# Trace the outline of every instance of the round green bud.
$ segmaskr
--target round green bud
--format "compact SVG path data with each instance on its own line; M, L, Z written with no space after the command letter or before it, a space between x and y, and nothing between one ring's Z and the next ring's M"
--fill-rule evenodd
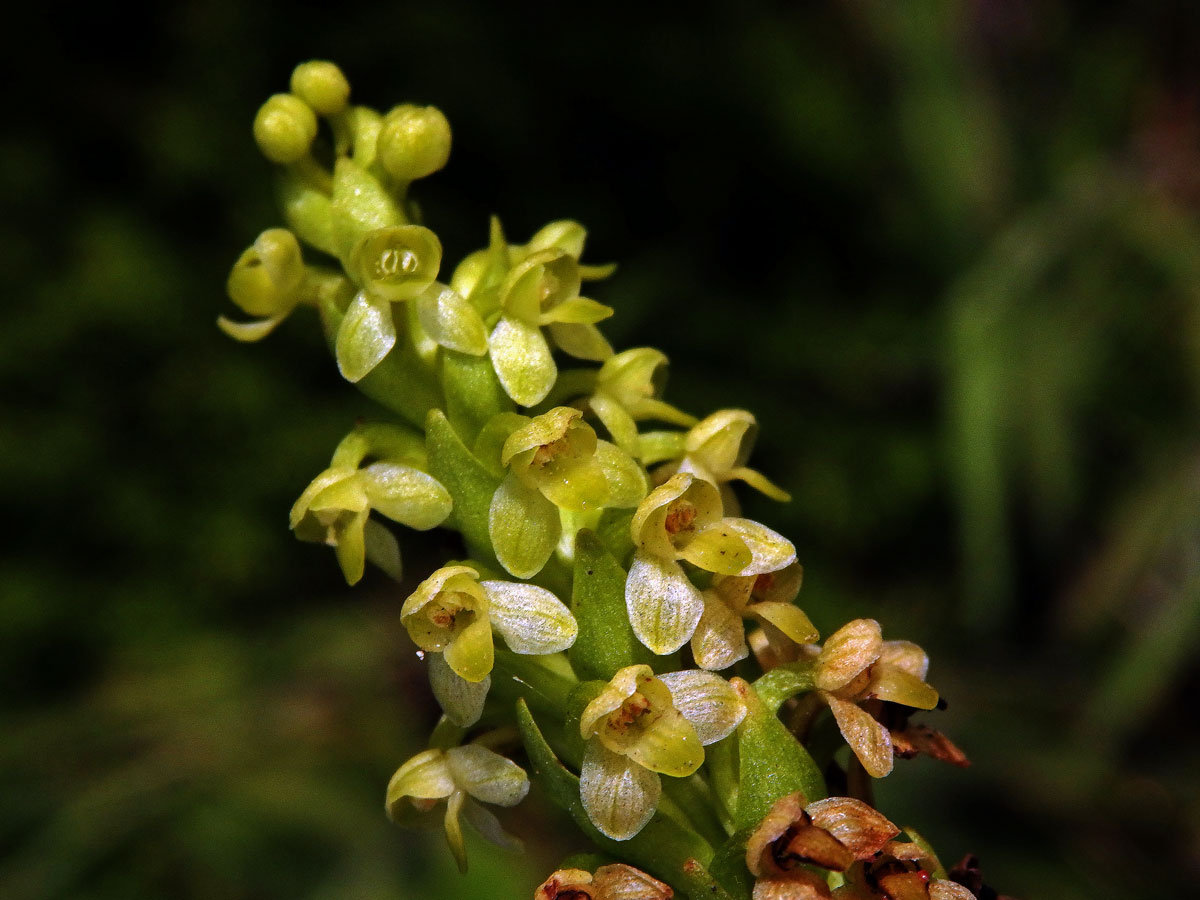
M300 245L291 230L274 228L263 232L251 247L244 251L235 264L227 281L227 291L232 301L248 314L256 316L272 316L289 309L296 304L305 273Z
M259 110L254 121L253 130L255 139L263 153L272 162L286 164L298 161L306 156L317 133L317 121L313 110L299 98L291 94L277 94L270 97Z
M357 274L362 286L375 295L394 302L412 299L422 293L436 278L440 267L442 247L435 233L429 229L419 225L404 225L376 229L363 237L353 251L351 258L351 270Z
M298 65L293 71L290 83L291 91L318 114L324 116L335 115L342 112L348 104L350 85L339 67L330 61L314 60Z
M403 105L392 110L386 117L378 137L378 158L386 170L399 180L410 181L429 175L445 166L449 156L451 144L450 126L443 113L434 106L422 107Z

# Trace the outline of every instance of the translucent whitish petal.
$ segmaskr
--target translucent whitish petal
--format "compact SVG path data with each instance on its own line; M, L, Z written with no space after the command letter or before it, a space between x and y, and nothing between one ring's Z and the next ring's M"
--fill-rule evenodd
M598 740L590 740L586 747L580 775L581 801L589 818L600 832L615 840L626 840L636 835L652 817L661 794L661 782L659 776L640 765L603 747Z
M568 608L550 591L535 585L500 581L484 581L479 584L487 594L489 602L489 618L510 649L519 654L547 654L562 651L573 645L578 633L578 625Z
M727 680L712 672L693 670L687 670L657 676L670 690L675 707L693 725L703 745L711 744L729 735L740 724L746 713L746 709L737 692Z
M693 586L677 562L662 559L640 552L634 558L626 582L626 603L632 629L639 640L653 652L660 655L674 652L691 638L703 612L703 601L698 590Z

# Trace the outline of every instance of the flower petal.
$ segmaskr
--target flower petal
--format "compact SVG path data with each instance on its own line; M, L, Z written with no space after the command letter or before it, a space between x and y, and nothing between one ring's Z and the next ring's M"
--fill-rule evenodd
M610 307L588 298L577 296L565 300L553 306L539 317L539 324L546 325L551 323L594 324L612 316L615 311Z
M461 631L442 652L446 662L454 672L469 682L480 682L490 674L494 663L494 645L490 624L485 616L477 619Z
M222 315L218 317L217 324L220 330L228 336L240 342L249 343L261 340L273 331L291 312L291 308L270 317L257 319L247 322L237 322Z
M539 328L509 316L502 316L489 336L489 350L498 378L506 393L517 403L527 407L536 405L548 394L555 381L557 370L548 345Z
M976 895L967 888L955 882L936 878L931 881L929 888L929 900L976 900Z
M590 820L602 834L615 840L626 840L636 835L652 817L661 794L661 782L659 776L629 759L609 751L597 740L589 740L586 746L580 776L580 793L582 804Z
M871 777L882 778L891 772L894 762L891 738L887 730L869 714L852 703L825 693L826 699L844 738Z
M508 807L515 806L528 794L530 783L527 774L520 766L496 752L475 744L469 744L452 748L446 752L447 763L456 785L467 791L471 796L483 802Z
M453 289L435 282L417 298L416 303L419 320L428 336L441 346L474 356L481 356L487 353L488 345L487 332L482 319L473 306Z
M530 578L541 570L552 554L559 538L561 527L558 509L537 491L528 487L511 472L495 491L489 510L489 534L498 560L509 573L519 578Z
M670 887L634 867L619 863L599 867L595 872L594 883L594 893L606 900L670 900L675 894Z
M745 628L741 618L720 599L707 591L702 594L704 602L704 610L691 640L691 648L696 664L702 668L714 671L725 669L747 656L749 652L745 637Z
M562 651L573 645L578 633L578 625L568 608L550 591L535 585L498 581L484 581L479 584L486 592L490 603L489 616L492 624L501 635L510 649L519 654L547 654Z
M871 806L857 799L846 797L830 797L807 805L806 810L814 825L830 833L860 860L869 859L900 833L900 829Z
M608 497L605 507L625 508L636 507L647 494L648 486L645 473L641 467L629 454L610 442L601 440L597 442L595 457L603 471L608 486Z
M732 479L739 479L770 498L782 502L789 502L791 498L790 494L770 481L766 476L756 470L746 467L735 467L726 474Z
M338 329L335 344L335 353L340 372L349 382L357 382L371 372L392 349L397 340L390 302L370 296L365 292L359 292L350 304Z
M759 575L780 570L797 561L794 545L776 532L757 522L742 518L727 518L721 523L731 529L747 544L754 561L739 573L743 575Z
M341 527L338 533L335 554L348 585L354 585L361 579L364 572L366 552L364 530L369 513L368 509L363 509Z
M525 848L522 841L505 830L495 815L485 808L472 800L468 799L462 805L462 817L486 840L493 845L512 852L520 852Z
M444 486L431 476L412 467L392 462L376 462L359 471L361 484L373 508L385 516L417 530L427 530L440 524L450 515L453 505L451 496Z
M638 733L632 734L622 749L629 759L651 771L675 777L683 777L693 774L704 761L703 746L694 726L671 702L671 695L662 685L651 682L641 687L651 707L648 716L656 716ZM655 686L662 696L655 696ZM607 735L603 731L600 736L603 741Z
M639 551L635 556L627 577L625 594L630 623L637 638L654 653L661 655L674 652L690 639L703 612L703 601L699 592L691 583L677 562L659 559Z
M637 455L639 448L637 423L625 408L607 393L599 391L590 397L588 401L592 411L609 432L617 446L632 455Z
M939 698L938 692L919 678L897 667L878 663L872 670L871 680L866 689L866 693L884 700L923 710L936 708Z
M929 665L929 657L923 649L913 642L902 640L889 640L882 643L880 653L879 662L901 669L922 680L927 677Z
M560 323L556 322L550 324L547 328L556 345L564 352L576 358L599 362L603 361L613 354L612 346L594 324Z
M368 518L364 524L364 546L366 558L395 581L400 581L402 576L402 564L399 546L393 533L374 519Z
M768 622L797 644L806 644L817 640L820 634L804 612L793 604L769 601L750 604L746 611L760 620Z
M711 672L695 670L686 670L657 676L670 690L675 708L693 725L703 745L708 745L722 739L734 731L745 716L746 708L735 689L723 678Z
M728 523L736 520L724 519L699 530L692 539L678 549L680 556L705 571L728 575L741 573L752 564L751 550L740 536Z
M386 806L390 817L395 818L394 809L404 798L427 799L431 800L449 797L457 787L444 751L436 749L429 749L417 754L403 764L392 776L387 787Z
M856 619L846 624L833 633L825 642L816 663L815 683L818 688L829 691L843 687L878 659L882 643L880 625L873 619Z
M469 727L477 722L482 713L491 682L490 675L479 682L470 682L457 675L444 660L442 653L427 653L431 690L445 714L456 726Z

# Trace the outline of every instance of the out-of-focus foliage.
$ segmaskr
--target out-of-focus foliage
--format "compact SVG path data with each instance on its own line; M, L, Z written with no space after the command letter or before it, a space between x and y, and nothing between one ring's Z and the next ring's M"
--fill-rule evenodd
M802 601L821 629L868 614L927 647L950 710L939 721L975 760L966 773L917 761L881 785L880 805L895 822L916 821L945 857L980 851L989 881L1022 898L1101 898L1184 892L1200 872L1200 777L1190 712L1200 618L1198 386L1200 382L1200 15L1185 2L891 2L694 4L685 16L632 8L560 9L548 16L462 0L339 9L192 1L133 10L120 37L97 39L112 13L98 7L53 21L10 21L8 129L0 137L0 268L6 308L0 339L0 482L10 536L0 573L0 897L524 897L573 845L542 803L520 807L514 827L533 847L527 860L472 851L473 872L460 882L437 835L411 838L388 825L381 806L387 777L427 733L434 712L398 618L401 594L379 579L351 594L326 555L291 541L286 510L356 415L372 413L323 358L317 324L301 311L261 346L234 346L213 327L230 263L274 215L269 174L249 135L254 111L302 58L336 58L367 103L400 96L445 109L456 133L453 158L419 198L453 258L482 243L493 211L515 235L562 215L587 224L593 258L621 263L596 296L617 309L609 333L619 347L654 342L674 363L669 400L691 412L749 401L763 428L754 464L795 497L785 508L751 496L747 512L793 538L807 573ZM436 532L404 548L407 573L416 580L453 551Z

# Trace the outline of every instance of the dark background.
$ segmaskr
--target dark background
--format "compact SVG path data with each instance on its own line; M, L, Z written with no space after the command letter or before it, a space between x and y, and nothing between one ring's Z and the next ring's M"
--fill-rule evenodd
M228 266L260 230L277 223L270 172L249 135L255 108L306 58L336 59L361 103L433 102L448 114L456 139L450 165L417 192L452 261L486 242L487 215L498 212L516 241L553 218L576 217L591 229L587 259L621 265L593 294L618 309L607 330L618 348L653 343L673 359L669 399L698 414L733 404L753 410L763 426L755 463L795 495L786 507L751 497L747 511L794 539L808 576L800 600L824 633L863 614L932 650L931 679L951 703L936 719L973 757L971 770L908 762L878 787L882 811L930 836L947 862L975 850L991 883L1027 900L1186 895L1200 876L1200 756L1195 752L1200 618L1200 218L1200 17L1194 4L1010 0L689 4L678 14L617 5L532 7L453 1L341 9L197 2L17 12L7 23L0 163L0 373L0 501L10 534L0 566L0 895L8 900L170 896L182 898L525 897L577 840L539 799L504 815L532 852L514 859L473 844L471 876L459 881L439 835L410 836L385 822L382 791L393 769L422 745L435 712L397 617L403 594L377 576L348 591L329 552L291 540L285 512L355 418L373 408L338 378L310 314L298 313L263 345L237 346L215 330ZM453 551L437 534L404 543L408 575L420 578Z

